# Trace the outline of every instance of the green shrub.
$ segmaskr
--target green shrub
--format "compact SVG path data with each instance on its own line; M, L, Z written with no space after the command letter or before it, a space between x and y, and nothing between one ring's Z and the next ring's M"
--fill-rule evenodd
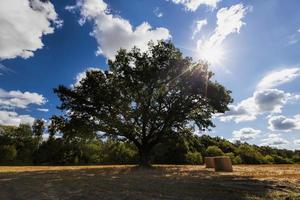
M273 164L274 162L274 158L270 155L266 155L264 158L268 164Z
M203 161L201 153L197 152L188 152L186 155L186 160L188 164L196 165L203 164Z
M292 159L294 163L300 163L300 156L298 155L295 155L295 157L294 155Z
M242 164L242 158L241 160L240 156L235 156L233 163L234 164Z
M236 155L232 152L228 153L225 153L225 156L228 156L231 160L233 165L234 164L241 164L242 162L240 157L238 156L234 156Z
M247 164L262 164L267 163L264 157L260 152L256 151L256 149L248 145L244 144L243 145L239 145L241 146L237 149L237 153L240 157L242 161L242 163Z
M225 153L224 155L229 157L231 159L232 163L233 161L235 158L235 157L234 153L230 152L231 153Z
M234 153L230 152L231 153L225 153L224 155L230 158L233 165L234 163L235 165L234 160L235 162L235 157Z
M223 156L224 154L223 152L219 147L215 146L209 146L206 150L206 156L210 157L219 156Z
M277 155L275 155L273 156L274 160L274 163L277 164L290 164L294 163L290 160Z

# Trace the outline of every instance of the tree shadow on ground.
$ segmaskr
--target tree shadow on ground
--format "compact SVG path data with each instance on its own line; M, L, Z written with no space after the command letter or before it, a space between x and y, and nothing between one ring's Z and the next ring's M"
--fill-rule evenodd
M66 170L62 171L43 171L12 173L0 173L0 199L83 199L87 200L92 199L225 199L270 199L277 198L282 199L295 198L300 198L300 192L299 185L287 184L289 183L269 180L260 180L247 176L238 176L233 173L218 173L202 168L195 168L172 166L151 168L149 169L143 169L132 167L127 167L117 168L111 167L95 169Z

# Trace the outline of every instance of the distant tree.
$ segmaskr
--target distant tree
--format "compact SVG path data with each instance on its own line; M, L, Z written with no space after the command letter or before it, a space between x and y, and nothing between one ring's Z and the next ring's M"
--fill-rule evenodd
M45 125L44 121L40 119L36 119L33 123L32 128L33 135L38 139L39 143L42 141L42 137L45 130Z
M32 127L30 125L26 124L20 124L18 127L14 126L1 126L0 124L0 146L6 146L4 150L2 151L6 151L12 153L9 155L15 155L13 161L14 159L15 163L30 164L32 163L32 158L33 152L37 150L38 146L38 142L37 142L36 138L33 137ZM16 154L14 153L15 151L16 149Z
M235 148L233 144L227 140L223 139L220 139L217 145L224 153L227 153L234 152L236 148Z
M121 142L109 139L103 145L101 151L102 151L103 159L103 163L106 164L131 164L136 163L137 159L136 149L131 147L133 146L126 142Z
M102 162L103 160L103 155L101 151L102 149L102 145L100 141L96 141L94 142L90 142L86 144L82 145L81 150L82 148L82 155L80 159L80 163L85 164L98 164Z
M49 135L48 140L54 140L55 138L55 134L59 132L61 128L64 124L64 118L62 117L55 116L55 115L50 118L50 123L47 128L48 130Z
M16 146L10 145L1 145L0 148L0 161L3 162L7 162L12 161L16 158L17 152L16 148L14 147Z
M205 148L205 149L210 146L216 146L218 143L215 138L212 137L208 135L202 135L199 139L201 144L203 144Z
M63 140L60 138L56 139L54 138L43 142L39 147L37 151L34 152L33 158L33 162L36 164L57 164L61 165L66 164L72 164L67 162L65 159L66 145L65 145Z
M20 124L18 127L14 128L14 130L12 132L13 137L17 139L18 140L26 140L31 139L33 135L32 128L29 124Z
M228 110L227 106L232 100L230 92L217 82L211 80L213 73L209 71L207 64L202 62L194 63L191 58L183 56L179 49L175 48L172 43L160 41L156 44L150 43L146 52L141 52L138 48L134 48L129 52L123 49L119 50L114 60L108 60L109 71L88 71L85 78L81 80L79 84L69 88L61 85L54 90L62 102L59 108L66 111L65 127L69 126L68 130L84 134L87 132L79 130L81 125L83 130L89 127L93 132L100 131L109 136L122 140L126 139L134 143L139 151L141 166L149 166L151 149L161 141L170 137L177 137L178 133L192 123L195 123L201 131L213 126L211 118L214 113L222 113Z

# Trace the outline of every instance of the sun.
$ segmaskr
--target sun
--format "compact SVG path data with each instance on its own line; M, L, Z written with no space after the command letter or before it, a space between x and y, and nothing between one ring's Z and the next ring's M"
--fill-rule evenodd
M225 53L224 49L222 45L212 44L206 44L204 45L199 47L197 51L197 55L199 59L202 59L208 62L209 64L214 65L221 65L225 58Z

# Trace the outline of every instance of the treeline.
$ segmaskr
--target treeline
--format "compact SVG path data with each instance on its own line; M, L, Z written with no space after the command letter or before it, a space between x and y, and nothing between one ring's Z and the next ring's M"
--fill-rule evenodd
M36 120L32 126L22 124L18 127L6 126L0 126L0 165L77 165L100 164L137 164L139 157L136 147L131 143L125 140L120 142L120 138L103 138L97 137L89 138L75 137L55 136L51 131L51 127L46 128L50 137L43 138L46 129L43 120ZM295 151L283 149L278 149L266 146L258 146L240 142L232 143L227 140L217 137L211 137L207 135L197 136L190 133L192 132L185 132L175 138L167 139L156 145L152 152L151 163L156 164L202 164L204 156L219 156L224 155L229 156L234 164L275 164L300 163L300 151Z

